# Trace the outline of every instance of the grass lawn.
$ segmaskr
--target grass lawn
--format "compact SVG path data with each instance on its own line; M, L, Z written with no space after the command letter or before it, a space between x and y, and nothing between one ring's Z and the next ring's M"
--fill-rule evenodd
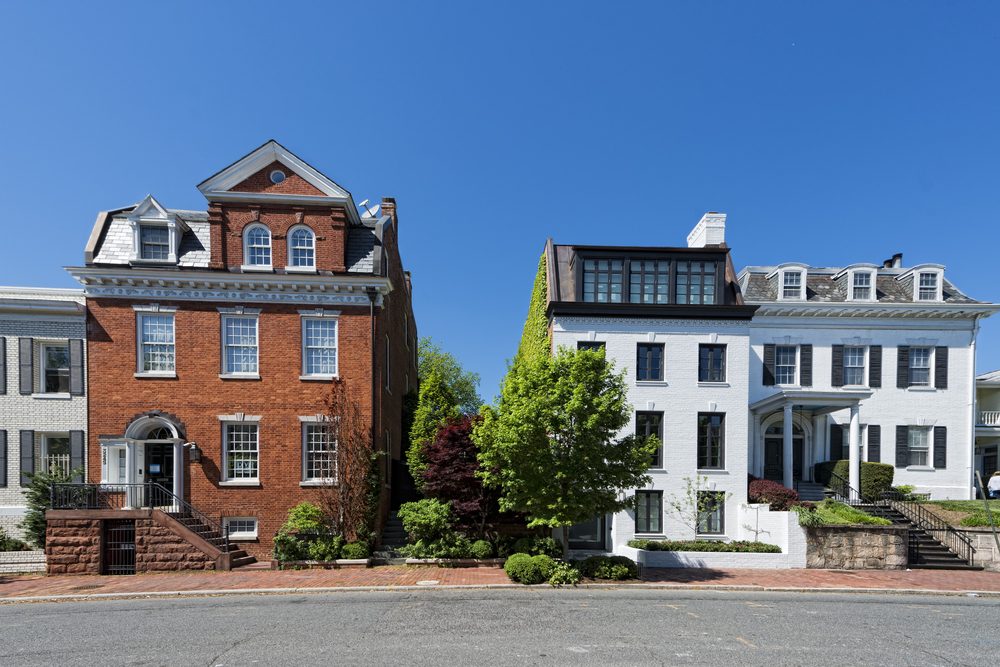
M986 527L990 525L982 500L948 500L944 501L928 501L929 509L953 526ZM989 505L995 523L1000 527L1000 500L989 500Z

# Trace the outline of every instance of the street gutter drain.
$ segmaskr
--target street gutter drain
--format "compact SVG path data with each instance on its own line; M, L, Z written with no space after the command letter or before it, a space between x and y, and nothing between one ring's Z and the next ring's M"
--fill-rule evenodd
M440 582L437 580L423 580L416 582L416 585L421 586L431 586L438 585Z

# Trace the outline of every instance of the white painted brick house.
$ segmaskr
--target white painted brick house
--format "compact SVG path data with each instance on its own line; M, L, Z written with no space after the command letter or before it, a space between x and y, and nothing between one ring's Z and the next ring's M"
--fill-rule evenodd
M0 287L0 527L13 536L20 537L22 533L17 526L25 512L23 488L26 483L25 473L56 467L68 470L85 466L84 436L87 425L85 320L84 299L81 290Z
M943 266L926 264L905 269L899 254L879 265L857 264L842 268L815 268L800 264L748 267L739 274L740 285L747 303L759 305L751 324L750 386L751 474L802 487L815 479L815 463L845 459L851 460L851 487L858 488L859 463L863 460L895 465L894 485L911 485L937 499L968 499L972 494L975 382L975 344L980 320L998 310L996 305L972 300L946 279Z

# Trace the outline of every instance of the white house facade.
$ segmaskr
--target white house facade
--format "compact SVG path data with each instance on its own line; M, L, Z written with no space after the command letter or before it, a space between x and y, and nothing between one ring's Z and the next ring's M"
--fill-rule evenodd
M29 473L57 469L67 472L85 467L85 432L87 427L86 366L86 332L84 298L81 290L0 287L0 527L10 535L21 537L20 523L25 513L24 491Z
M549 313L553 348L604 347L607 359L624 372L634 415L623 433L656 434L663 444L649 467L650 484L635 490L636 507L571 529L571 548L621 551L632 538L710 539L743 539L739 509L747 500L748 427L747 413L750 347L750 320L756 308L743 304L724 239L725 215L707 214L689 237L689 246L682 248L546 245ZM701 497L703 509L695 520L688 484ZM674 510L677 503L687 510Z
M816 463L849 459L851 487L858 489L861 460L895 465L894 485L911 485L935 499L967 499L972 496L973 448L975 429L975 349L980 320L999 308L967 297L945 277L945 268L939 265L902 266L901 254L879 264L857 264L842 268L817 268L795 263L747 267L738 276L745 301L758 306L750 327L750 473L804 490L816 482Z

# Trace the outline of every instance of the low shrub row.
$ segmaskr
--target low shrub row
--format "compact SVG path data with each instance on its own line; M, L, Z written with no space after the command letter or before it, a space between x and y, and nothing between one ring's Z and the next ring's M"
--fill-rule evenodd
M627 543L629 547L650 551L734 552L741 553L781 553L781 548L775 545L751 541L735 541L729 542L702 540L680 541L633 539Z
M513 581L527 585L534 585L548 581L554 570L556 563L552 558L546 555L532 555L524 553L517 553L510 556L506 561L504 568L505 572Z
M618 580L634 579L638 577L638 567L635 562L625 556L592 556L580 562L577 566L581 574L585 577L595 579Z
M516 553L507 558L504 568L506 573L513 581L527 585L539 584L547 581L552 586L575 585L584 577L593 579L616 580L634 579L638 577L638 568L635 562L624 556L593 556L579 562L570 563L556 560L545 554Z

